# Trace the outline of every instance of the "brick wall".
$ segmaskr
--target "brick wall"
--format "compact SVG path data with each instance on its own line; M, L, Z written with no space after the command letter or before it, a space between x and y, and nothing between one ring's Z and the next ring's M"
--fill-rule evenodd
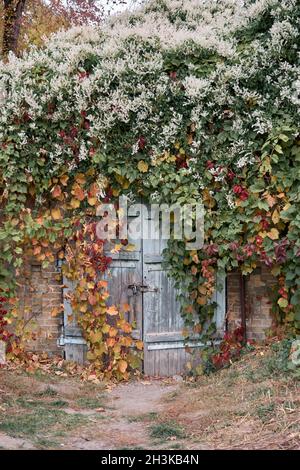
M272 318L270 312L270 291L274 283L274 279L270 272L265 266L261 266L254 271L251 275L247 276L246 281L246 317L247 339L263 340L268 330L272 324ZM228 327L231 332L236 326L240 325L241 321L240 291L239 282L239 272L230 272L227 278L227 305Z
M62 321L62 316L51 317L52 308L61 306L63 300L62 295L61 280L54 264L45 269L35 262L31 262L24 271L24 281L20 289L20 297L25 318L34 313L38 331L37 339L30 344L30 350L45 351L51 354L63 354L63 348L58 346L57 341L61 333ZM265 336L265 332L269 329L272 323L270 313L269 290L275 281L266 267L262 266L249 276L246 281L246 303L247 335L248 339L262 340ZM231 331L241 323L239 272L230 272L227 278L227 314L228 326Z
M20 288L20 293L21 307L26 320L33 314L37 332L37 339L29 344L29 349L37 351L45 351L51 354L62 354L62 348L58 346L57 341L60 334L62 323L62 315L54 317L50 315L54 307L59 307L62 303L62 293L61 282L59 278L59 274L54 263L47 268L42 268L40 264L33 262L26 265L24 272L24 276L22 284Z

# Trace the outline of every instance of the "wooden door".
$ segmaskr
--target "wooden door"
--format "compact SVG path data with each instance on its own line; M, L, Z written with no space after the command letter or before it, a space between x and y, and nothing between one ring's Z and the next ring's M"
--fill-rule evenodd
M184 339L182 335L183 321L180 312L180 306L176 298L177 294L172 281L162 267L162 253L167 244L166 240L160 239L144 239L128 240L136 246L133 252L122 251L116 254L109 254L113 259L106 277L108 281L108 289L110 294L109 303L118 305L128 303L131 308L129 320L135 321L136 327L134 338L144 340L144 363L143 367L145 375L164 376L171 376L183 373L190 356L185 350ZM76 360L81 363L84 359L84 347L80 331L73 322L68 325L67 318L71 308L65 304L65 344L66 358ZM214 319L220 332L224 326L225 310L225 280L222 279L223 291L216 293L214 299L218 305ZM143 219L146 214L141 214Z

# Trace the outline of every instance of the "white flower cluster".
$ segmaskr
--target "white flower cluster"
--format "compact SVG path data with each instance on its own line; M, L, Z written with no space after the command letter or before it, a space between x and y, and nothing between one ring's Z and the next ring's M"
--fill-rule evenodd
M255 135L259 137L269 133L276 125L278 109L286 109L296 122L300 102L299 55L295 49L299 35L299 19L295 18L296 0L151 0L135 11L117 15L108 21L101 29L93 27L75 28L54 35L42 49L33 48L21 58L11 55L8 63L0 63L0 140L15 139L19 149L32 145L32 153L39 155L39 148L44 148L53 173L66 163L70 171L87 162L93 143L101 144L103 153L118 157L126 151L129 158L134 158L141 151L139 138L143 135L150 154L159 155L180 139L189 125L193 122L195 133L190 150L195 162L191 171L196 180L200 179L197 164L208 153L219 156L240 168L253 163L252 152L255 146ZM281 55L285 47L296 60ZM229 136L222 141L218 134L225 129ZM258 26L264 18L268 18L267 26ZM223 181L224 175L222 171L215 177Z

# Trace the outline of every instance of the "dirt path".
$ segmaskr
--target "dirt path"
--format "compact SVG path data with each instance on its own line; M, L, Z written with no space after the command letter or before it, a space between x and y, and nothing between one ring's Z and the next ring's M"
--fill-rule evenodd
M58 380L54 378L38 380L31 377L15 376L9 372L0 372L1 387L0 394L0 449L23 449L46 448L75 449L116 449L157 448L167 442L172 445L176 438L177 429L162 429L162 436L159 430L156 437L151 437L151 432L168 405L168 397L177 393L181 386L178 382L170 380L141 380L119 385L108 390L100 386L94 386L87 383L83 384L74 379Z
M102 420L96 422L94 429L86 429L84 433L77 437L73 436L67 440L64 444L67 448L74 449L105 449L148 448L154 444L149 438L149 433L144 421L151 421L159 415L164 410L165 406L164 399L178 388L178 384L171 384L160 381L147 382L135 382L119 386L108 393L105 411L100 411Z

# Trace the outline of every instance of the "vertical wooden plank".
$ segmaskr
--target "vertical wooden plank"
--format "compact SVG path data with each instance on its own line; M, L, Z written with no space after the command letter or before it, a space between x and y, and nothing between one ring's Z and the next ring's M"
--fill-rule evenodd
M157 337L167 334L171 337L180 336L183 328L183 321L180 312L180 306L176 299L176 293L171 280L162 268L162 252L166 245L166 241L161 239L159 240L144 240L143 249L143 275L144 283L149 286L150 291L143 294L144 298L143 302L144 310L144 327L145 347L148 352L145 356L145 362L144 367L146 373L150 373L152 360L155 365L155 374L161 376L171 376L177 374L181 371L181 354L177 349L172 347L172 341L157 343L155 340L151 341L151 337ZM152 350L147 349L151 345L158 349Z

